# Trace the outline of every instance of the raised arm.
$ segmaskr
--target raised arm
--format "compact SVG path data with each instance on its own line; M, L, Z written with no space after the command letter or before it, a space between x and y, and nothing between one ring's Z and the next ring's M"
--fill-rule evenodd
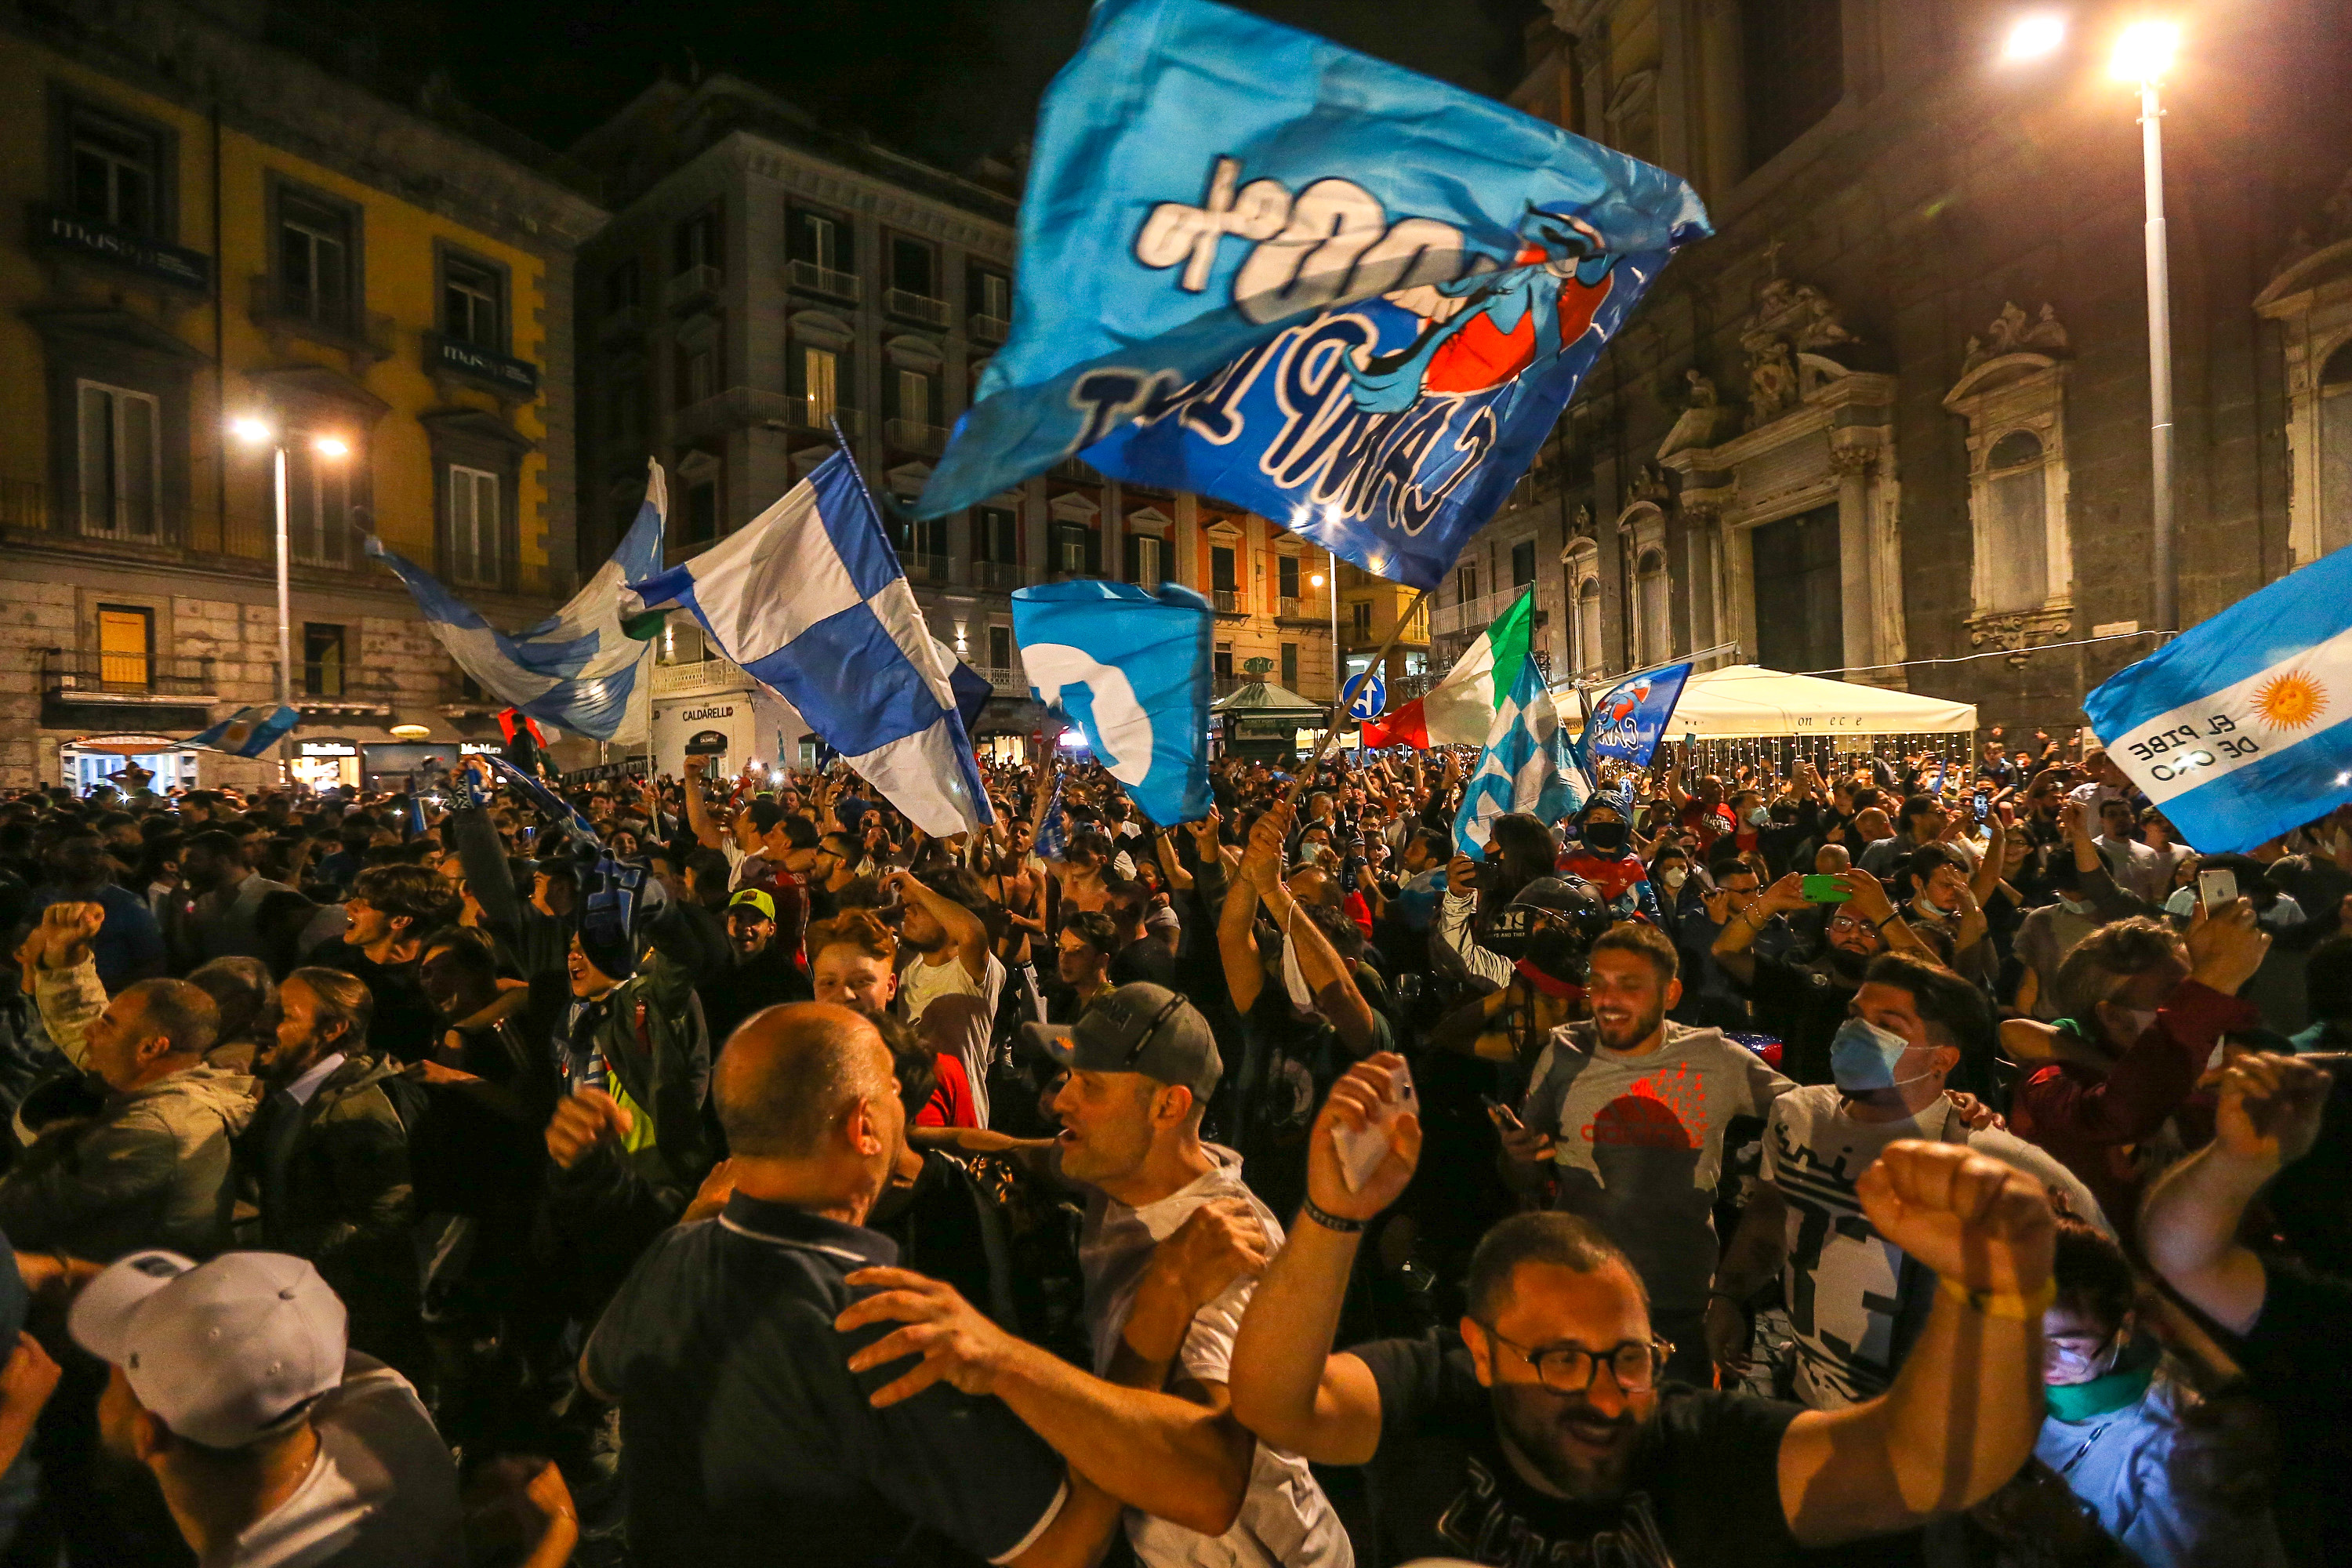
M1317 1004L1352 1054L1369 1054L1373 1045L1373 1013L1324 931L1301 910L1280 875L1280 858L1288 819L1287 808L1277 808L1263 816L1255 826L1244 867L1260 899L1284 931Z
M707 758L688 755L684 762L685 776L683 789L687 824L702 848L723 849L727 842L722 831L712 819L703 788Z
M1995 813L1989 816L1990 839L1971 880L1971 890L1979 906L1990 899L2000 884L2005 858L2007 830L1999 814Z
M898 888L905 897L918 902L946 932L968 974L977 982L984 977L989 945L986 926L980 917L962 905L928 888L909 871L894 871L883 879L883 889Z
M1265 984L1265 974L1255 939L1255 923L1259 900L1256 885L1247 874L1231 877L1219 913L1217 931L1218 949L1234 1005L1238 1013L1245 1017L1254 1007Z
M1801 1544L1812 1548L1918 1526L1930 1517L1972 1506L2011 1478L2030 1456L2043 1416L2042 1316L2053 1296L2054 1223L2046 1194L2033 1177L1960 1146L1906 1140L1891 1144L1861 1179L1856 1192L1874 1227L1938 1277L1927 1325L1885 1395L1843 1411L1802 1413L1787 1427L1779 1454L1780 1491L1788 1523Z
M2247 1333L2260 1316L2267 1293L2267 1278L2260 1258L2236 1239L2245 1211L2260 1190L2285 1165L2309 1152L2320 1131L2334 1080L2324 1068L2287 1055L2252 1054L2240 1058L2223 1073L2213 1142L2158 1176L2144 1202L2139 1232L2150 1265L2189 1302L2234 1333Z

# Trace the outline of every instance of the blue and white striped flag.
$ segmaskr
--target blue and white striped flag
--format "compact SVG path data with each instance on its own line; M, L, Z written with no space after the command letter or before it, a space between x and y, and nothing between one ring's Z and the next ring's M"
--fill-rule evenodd
M2352 548L2337 550L2185 632L2165 647L2112 677L2084 699L2084 710L2112 758L2172 822L2182 838L2204 853L2245 852L2352 799Z
M259 757L298 724L299 715L292 706L279 705L273 708L245 707L192 738L185 743L249 758Z
M1550 825L1580 809L1587 795L1549 689L1534 659L1529 656L1494 717L1479 767L1468 782L1454 826L1456 852L1482 859L1494 816L1509 812L1529 813Z
M604 741L619 731L648 638L659 634L659 622L626 626L618 605L623 585L653 574L660 564L666 514L666 485L660 466L652 462L646 494L636 519L612 556L555 616L511 636L499 632L428 573L370 536L365 550L403 578L434 631L458 666L485 689L530 717Z
M1034 845L1035 852L1040 858L1052 862L1065 858L1067 853L1067 835L1064 826L1063 787L1067 774L1056 772L1052 794L1045 813L1045 820L1035 825Z
M961 717L950 669L926 624L863 482L846 454L838 451L758 518L692 560L631 584L625 602L649 611L675 605L690 608L722 654L782 696L851 766L926 833L940 837L987 825L993 818Z

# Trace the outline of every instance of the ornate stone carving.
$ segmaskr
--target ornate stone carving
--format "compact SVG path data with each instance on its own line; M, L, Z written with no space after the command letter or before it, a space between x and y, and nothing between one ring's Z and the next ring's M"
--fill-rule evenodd
M1645 463L1637 466L1631 489L1633 500L1663 505L1671 500L1671 491L1660 468L1654 465Z
M2029 324L2023 310L2012 301L2005 303L1981 340L1973 336L1969 339L1961 374L1965 375L1985 361L2012 353L2042 350L2063 354L2070 346L2067 332L2056 318L2053 305L2044 302L2036 320Z
M1710 447L1715 443L1726 411L1719 406L1719 394L1714 381L1695 367L1684 372L1689 394L1683 410L1655 454L1662 459L1675 451Z
M2022 668L2034 648L2063 638L2072 627L2072 609L2057 608L1994 613L1973 617L1967 622L1972 647L1998 648L2007 654L2006 662L2015 668Z
M1749 375L1749 407L1745 425L1750 431L1780 416L1799 400L1797 377L1789 342L1769 333L1743 340Z
M1796 356L1861 342L1859 336L1843 326L1835 305L1819 289L1779 276L1780 240L1764 247L1769 276L1758 287L1751 310L1740 327L1740 343L1748 360L1749 405L1744 427L1753 430L1793 408L1802 394Z
M1572 531L1578 538L1592 538L1595 533L1595 518L1592 507L1589 501L1579 501L1574 511Z

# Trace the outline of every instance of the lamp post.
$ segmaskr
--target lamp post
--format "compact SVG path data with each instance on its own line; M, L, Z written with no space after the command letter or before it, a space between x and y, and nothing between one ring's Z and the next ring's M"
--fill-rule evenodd
M268 445L271 449L278 625L278 702L290 707L293 689L290 629L290 546L288 447L280 431L264 417L245 415L231 421L231 433L251 446ZM350 444L338 436L321 435L311 438L312 449L318 456L339 459L349 455ZM281 782L290 782L293 742L290 731L279 742Z

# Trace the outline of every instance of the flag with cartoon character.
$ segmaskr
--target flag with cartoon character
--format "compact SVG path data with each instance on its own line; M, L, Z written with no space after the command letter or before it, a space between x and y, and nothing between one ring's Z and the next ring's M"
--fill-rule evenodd
M1204 494L1260 513L1386 579L1429 588L1523 475L1583 375L1677 247L1710 233L1703 205L1684 180L1484 98L1207 0L1097 0L1086 43L1046 95L1023 210L1013 328L917 507L927 517L971 506L1075 455L1112 477Z

